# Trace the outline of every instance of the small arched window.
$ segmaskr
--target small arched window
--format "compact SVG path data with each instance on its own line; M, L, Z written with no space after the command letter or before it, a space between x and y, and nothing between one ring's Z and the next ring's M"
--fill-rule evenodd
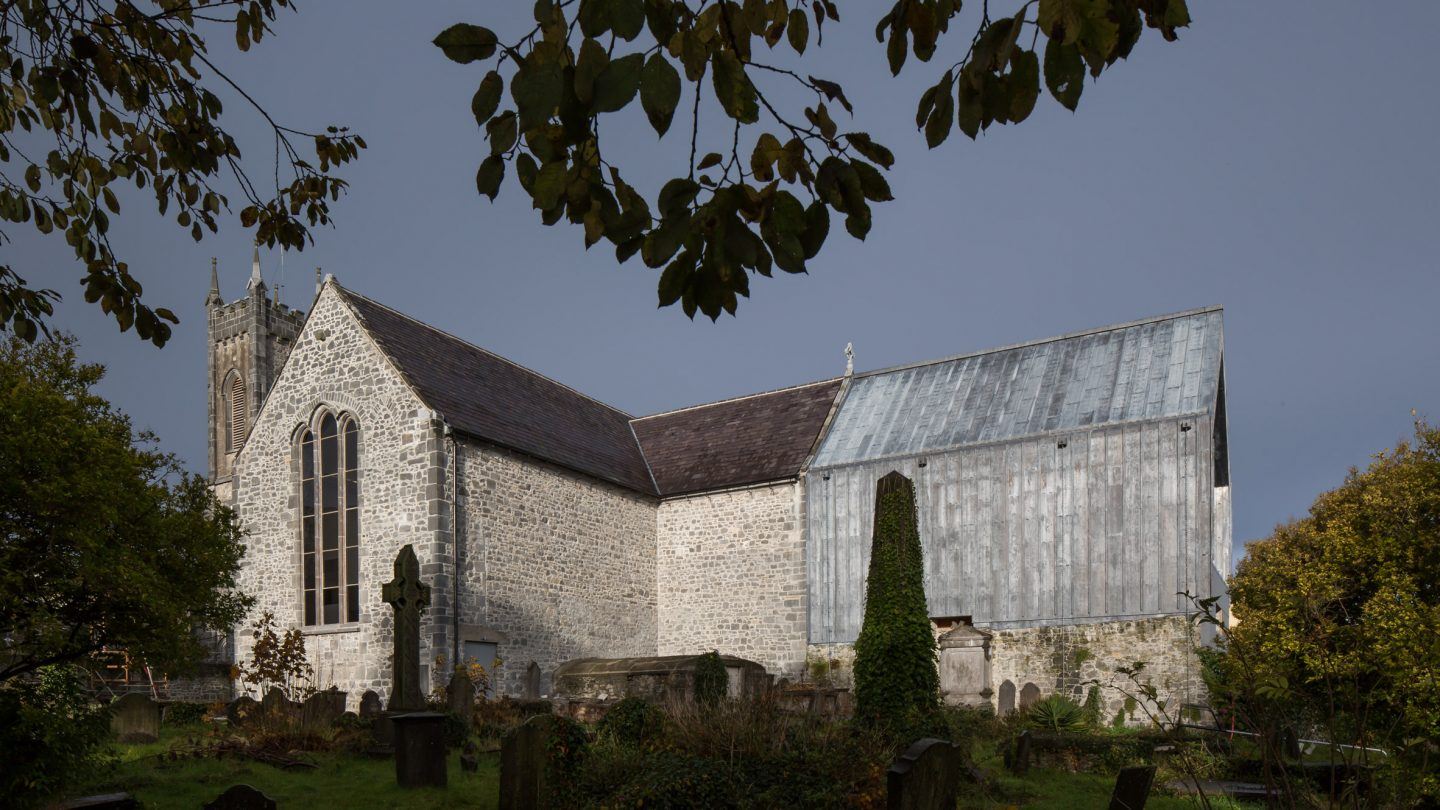
M358 426L353 418L323 411L299 436L301 463L301 522L303 615L305 625L322 625L359 621L359 555Z
M222 389L222 410L224 414L225 428L226 453L233 453L237 451L245 438L247 409L245 384L238 371L232 370L227 376Z

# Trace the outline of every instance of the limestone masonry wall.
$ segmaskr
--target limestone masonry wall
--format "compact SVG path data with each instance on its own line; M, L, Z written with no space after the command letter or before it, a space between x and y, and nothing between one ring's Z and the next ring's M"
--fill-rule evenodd
M360 430L360 622L307 629L306 643L319 688L336 685L351 696L351 709L366 688L389 696L393 611L381 599L381 585L391 579L393 559L404 544L413 544L436 596L422 621L422 661L432 660L450 620L445 595L451 591L449 537L445 511L432 496L443 486L444 458L438 424L364 332L333 288L325 289L235 463L234 505L248 536L238 587L258 599L249 618L236 629L237 660L247 661L252 653L248 623L265 611L273 611L279 630L302 625L298 455L293 442L298 430L321 406L356 415Z
M536 661L543 673L542 690L548 693L551 673L558 664L573 658L653 655L656 648L656 502L650 498L496 447L463 439L458 443L461 516L461 641L497 641L500 692L520 695L528 662Z
M806 569L799 484L788 482L768 486L668 500L660 504L658 520L658 553L659 655L701 653L715 650L759 662L775 675L796 678L804 666L806 639Z
M1178 713L1183 702L1203 702L1204 690L1194 649L1197 639L1186 615L1176 615L1129 620L1008 629L979 628L991 634L991 681L997 693L990 700L999 709L1002 685L1008 680L1013 686L1016 707L1026 684L1035 683L1041 698L1059 692L1083 704L1091 678L1106 684L1123 685L1133 693L1133 686L1115 673L1117 668L1141 661L1147 663L1139 679L1155 686L1168 711ZM854 660L853 644L810 644L810 657L838 661L831 678L839 685L849 686ZM1123 709L1126 723L1147 724L1148 719L1138 707L1127 707L1124 695L1113 689L1101 688L1102 721L1108 723Z

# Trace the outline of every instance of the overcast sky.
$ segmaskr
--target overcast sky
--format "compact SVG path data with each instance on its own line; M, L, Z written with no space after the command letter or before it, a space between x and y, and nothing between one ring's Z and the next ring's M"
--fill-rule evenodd
M1020 127L996 127L973 143L958 133L934 152L912 128L915 98L956 57L957 33L929 66L912 62L892 80L871 32L877 5L850 1L807 71L842 82L858 111L842 128L868 131L895 151L894 202L876 206L874 229L863 244L836 229L809 276L754 280L737 318L689 322L677 308L655 309L656 273L598 246L587 253L573 226L544 227L511 178L495 205L475 195L473 172L487 150L468 105L484 69L447 62L429 40L452 21L485 22L510 39L528 18L529 2L430 2L306 2L278 22L278 34L244 56L230 54L229 36L213 36L217 55L276 118L300 128L349 123L371 146L347 176L353 187L311 249L284 257L284 297L291 305L308 305L317 264L347 286L638 415L838 375L851 341L861 370L961 353L1205 305L1223 304L1236 546L1307 510L1315 495L1410 432L1411 408L1434 415L1440 398L1440 166L1434 145L1440 119L1432 54L1440 4L1423 0L1376 5L1328 0L1192 2L1196 22L1173 44L1148 31L1131 58L1088 85L1075 115L1046 98ZM17 236L4 257L24 275L66 294L56 322L80 335L84 356L112 369L101 390L198 471L205 470L205 299L210 256L218 256L226 300L241 296L250 265L249 238L232 216L218 235L197 244L132 194L112 235L154 306L169 306L184 319L163 351L125 335L80 299L79 270L60 241ZM659 143L638 109L605 118L610 153L639 183L684 173L681 127ZM230 98L226 118L262 177L272 148L257 116ZM281 256L264 253L266 279L281 279Z

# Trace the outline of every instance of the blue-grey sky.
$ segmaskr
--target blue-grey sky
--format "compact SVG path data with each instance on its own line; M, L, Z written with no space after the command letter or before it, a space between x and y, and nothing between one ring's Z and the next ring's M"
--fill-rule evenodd
M755 280L736 318L690 322L675 308L655 309L656 273L598 246L587 253L573 226L543 227L512 178L494 205L475 194L473 172L487 150L468 104L484 69L447 62L429 40L452 21L485 22L510 39L528 19L530 2L456 2L308 2L248 55L234 56L226 36L214 36L217 55L276 117L299 128L349 123L371 146L347 175L353 188L313 247L283 259L286 302L308 304L317 264L348 286L638 415L835 375L844 370L843 346L853 341L860 370L913 362L1209 304L1224 304L1236 545L1307 509L1316 494L1409 432L1412 408L1434 414L1440 401L1440 164L1433 146L1440 122L1431 55L1440 5L1426 0L1371 5L1325 0L1191 2L1196 22L1173 44L1148 31L1132 57L1087 86L1077 114L1045 98L1023 126L994 128L973 144L958 133L934 152L912 128L915 98L956 55L960 33L929 66L912 62L893 80L871 32L878 5L849 1L808 71L842 82L858 109L851 128L868 131L895 151L894 202L876 206L874 230L863 244L836 230L808 276ZM234 218L200 245L156 216L148 199L130 194L113 236L154 305L170 306L184 319L163 351L125 335L80 298L79 271L61 242L17 235L5 256L22 273L67 295L56 322L80 336L85 357L111 367L102 391L197 471L205 469L205 297L210 256L219 256L224 296L239 297L249 270L249 237ZM638 109L607 117L602 133L637 184L684 172L681 127L659 143ZM271 146L256 116L229 97L226 114L257 174L266 174ZM280 255L263 255L267 280L279 277Z

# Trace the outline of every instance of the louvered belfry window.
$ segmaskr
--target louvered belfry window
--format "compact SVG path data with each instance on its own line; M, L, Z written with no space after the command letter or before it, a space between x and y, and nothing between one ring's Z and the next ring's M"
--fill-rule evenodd
M305 625L323 625L359 621L359 530L358 456L359 429L354 419L348 416L337 418L327 411L319 416L316 429L306 428L301 435L301 527L304 621Z
M226 414L227 429L226 434L227 452L237 452L245 437L246 422L246 389L241 376L233 370L227 378L226 393L228 408Z

